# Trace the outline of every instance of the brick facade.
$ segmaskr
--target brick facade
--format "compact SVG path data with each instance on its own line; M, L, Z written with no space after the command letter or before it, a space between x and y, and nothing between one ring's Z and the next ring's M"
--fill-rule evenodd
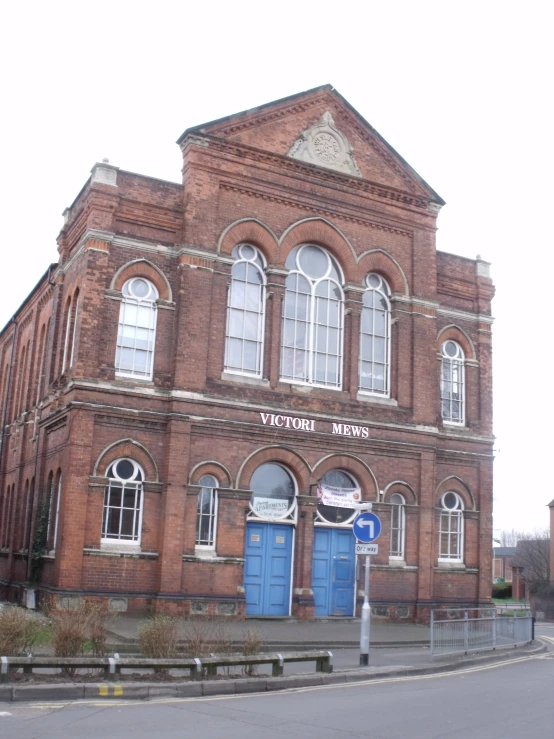
M290 613L313 619L312 554L318 524L315 486L327 471L347 472L384 522L378 555L372 558L372 604L391 617L425 618L430 606L483 604L490 597L492 516L492 384L490 303L494 293L486 263L436 251L436 220L443 201L333 89L327 86L187 131L179 141L183 154L183 185L122 171L105 162L98 165L68 211L59 238L59 264L52 265L0 335L0 411L2 423L0 497L0 588L16 600L34 576L41 596L106 598L114 608L243 616L245 542L252 476L263 463L277 463L290 472L296 488L296 512L287 526L294 526ZM333 257L343 273L344 343L340 389L281 380L282 316L288 254L302 244L316 244ZM253 244L265 260L264 348L259 379L225 371L225 336L234 247ZM123 376L114 366L123 287L131 277L147 279L158 291L153 379ZM363 282L369 272L382 276L390 287L390 393L385 397L359 394L358 379ZM104 496L110 464L121 457L136 460L144 474L140 546L128 547L101 542ZM322 120L330 120L352 149L358 173L340 171L323 158L321 165L290 155L294 142ZM466 406L463 424L449 425L440 416L440 347L450 339L463 349ZM216 549L207 555L195 546L198 482L203 475L213 475L219 483ZM463 551L460 563L439 562L440 500L451 490L463 503ZM405 543L402 559L390 559L391 496L396 492L405 500ZM42 528L50 528L43 558L29 556Z

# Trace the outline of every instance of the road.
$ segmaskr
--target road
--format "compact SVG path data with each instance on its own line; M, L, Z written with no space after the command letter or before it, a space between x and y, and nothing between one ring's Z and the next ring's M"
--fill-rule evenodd
M520 656L516 651L509 662L483 665L445 674L385 679L371 682L232 697L154 701L147 703L73 703L59 706L0 704L0 738L7 739L72 738L141 739L146 737L220 739L271 739L301 736L305 739L398 739L408 736L412 739L519 739L530 736L552 737L554 733L554 702L552 698L554 679L554 651L531 657ZM554 625L539 625L536 633L551 637L554 647Z

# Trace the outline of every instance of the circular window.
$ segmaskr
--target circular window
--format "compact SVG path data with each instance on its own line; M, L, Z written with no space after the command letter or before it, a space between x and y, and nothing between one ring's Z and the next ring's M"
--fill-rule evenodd
M452 492L446 492L442 498L442 507L449 510L462 509L463 507L460 497L456 493Z
M253 492L250 501L250 508L257 517L267 519L281 519L289 517L295 508L295 485L292 477L281 465L273 463L266 463L257 468L251 479L250 486Z
M320 504L318 504L317 511L321 520L330 524L338 525L350 523L357 514L357 510L349 508L342 508ZM331 470L322 477L320 482L325 485L346 489L357 488L357 483L346 473L340 470Z
M159 297L156 289L152 283L142 278L132 278L125 283L122 290L124 296L132 298L138 301L155 301Z
M107 473L107 477L124 481L134 481L143 479L143 474L139 465L134 460L123 458L112 463L109 468Z
M444 355L450 358L461 358L462 356L461 348L454 342L449 340L444 343L442 347Z

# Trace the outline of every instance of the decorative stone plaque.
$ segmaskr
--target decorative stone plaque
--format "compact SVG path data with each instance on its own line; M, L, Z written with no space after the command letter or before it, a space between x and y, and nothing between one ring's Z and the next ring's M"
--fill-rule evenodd
M300 134L288 153L290 157L355 176L361 177L361 173L357 165L351 148L346 137L335 125L330 112L325 112L319 122Z

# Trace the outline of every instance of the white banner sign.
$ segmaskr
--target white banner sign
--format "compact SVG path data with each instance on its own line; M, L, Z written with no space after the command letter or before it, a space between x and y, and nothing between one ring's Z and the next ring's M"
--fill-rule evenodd
M361 489L357 488L341 488L320 484L317 489L317 496L321 504L330 506L360 510L371 510L371 503L362 501Z
M285 499L271 498L258 496L254 496L251 502L251 506L256 515L265 518L281 518L286 514L290 506L289 500Z

